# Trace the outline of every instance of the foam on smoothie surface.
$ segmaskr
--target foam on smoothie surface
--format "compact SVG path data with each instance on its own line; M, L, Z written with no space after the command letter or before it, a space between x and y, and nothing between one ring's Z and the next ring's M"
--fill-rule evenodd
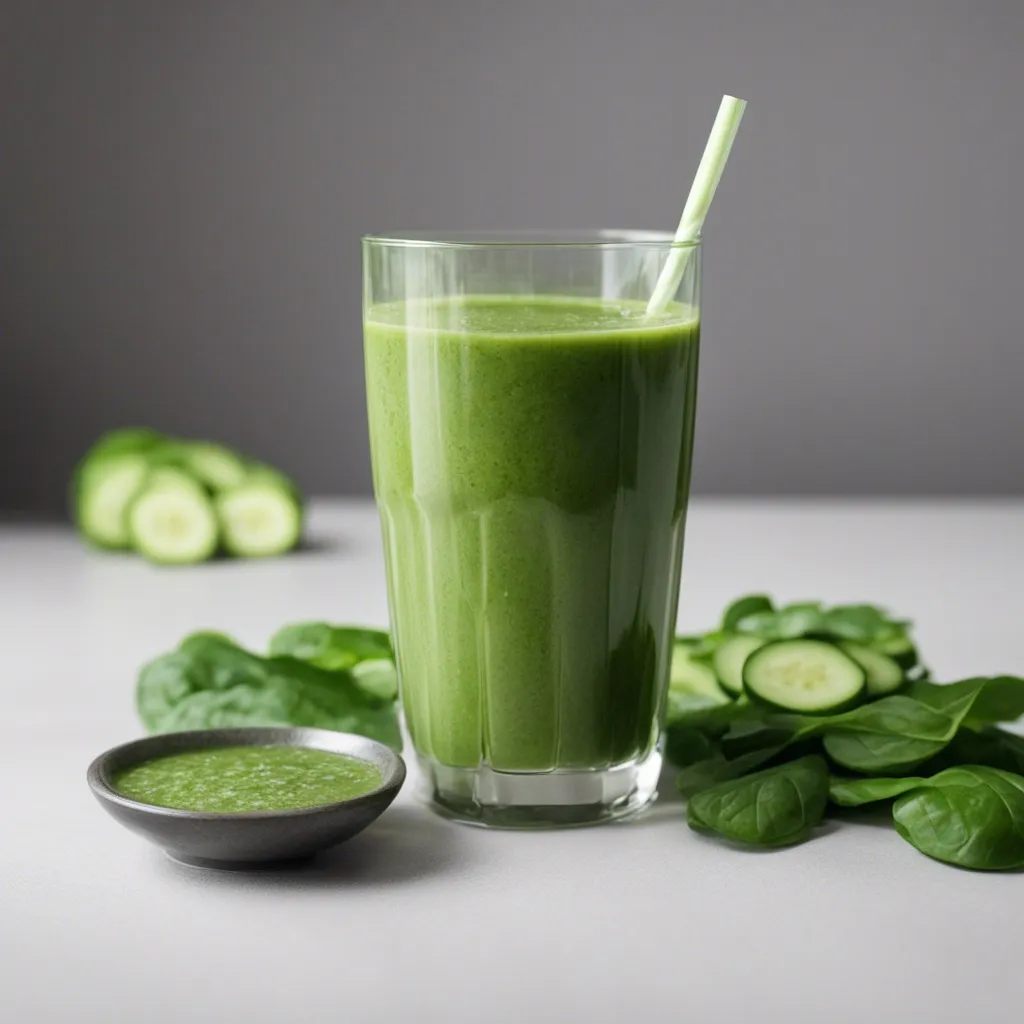
M675 302L657 316L646 317L644 302L625 300L599 300L557 296L478 295L469 297L438 300L413 300L374 305L368 312L367 321L375 325L401 327L409 331L422 330L458 334L471 334L477 337L536 337L538 341L575 336L590 339L623 331L657 334L667 326L696 325L699 314L690 307Z

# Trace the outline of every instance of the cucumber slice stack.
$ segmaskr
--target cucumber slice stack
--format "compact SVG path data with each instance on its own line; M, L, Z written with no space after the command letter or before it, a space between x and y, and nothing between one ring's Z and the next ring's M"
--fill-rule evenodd
M272 467L248 459L229 447L211 442L173 439L145 428L129 428L105 434L89 451L76 470L72 488L73 516L82 535L95 546L108 549L133 549L152 562L162 564L190 564L204 561L221 552L240 557L268 557L282 554L296 547L301 538L304 515L303 501L292 480Z

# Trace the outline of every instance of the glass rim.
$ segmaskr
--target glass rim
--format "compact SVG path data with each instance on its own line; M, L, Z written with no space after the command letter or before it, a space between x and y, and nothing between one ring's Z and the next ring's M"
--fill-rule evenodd
M698 249L701 239L677 242L669 232L622 229L564 230L552 229L528 230L512 230L432 231L388 232L367 234L361 238L364 244L402 248L499 249L506 248L628 249L633 248L672 249Z

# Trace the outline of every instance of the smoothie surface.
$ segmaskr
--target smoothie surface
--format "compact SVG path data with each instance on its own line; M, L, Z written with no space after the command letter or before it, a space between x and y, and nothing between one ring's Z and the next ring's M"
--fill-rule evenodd
M229 747L194 750L156 758L123 769L113 780L114 788L123 795L144 803L197 812L238 813L302 809L338 802L366 794L379 787L382 778L378 768L366 762L329 751L284 745Z
M479 295L465 298L384 303L371 307L367 314L367 323L387 327L401 327L407 330L468 334L483 338L490 336L563 340L565 335L583 335L590 341L608 335L610 341L620 341L619 332L658 332L668 326L684 324L695 327L698 320L697 310L681 304L672 304L663 314L647 318L643 302L584 299L562 296Z

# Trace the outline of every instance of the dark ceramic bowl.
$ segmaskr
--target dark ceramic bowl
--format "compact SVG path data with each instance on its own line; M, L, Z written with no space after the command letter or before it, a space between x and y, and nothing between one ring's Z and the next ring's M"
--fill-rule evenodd
M406 769L402 758L385 745L361 736L311 728L268 727L215 729L157 735L118 746L99 756L89 767L87 777L94 794L107 811L122 824L160 846L175 860L194 865L230 868L244 868L307 857L349 839L375 820L393 801L405 779ZM153 758L202 748L253 745L288 745L314 748L354 757L372 763L382 774L381 786L367 794L340 802L305 809L227 814L189 811L142 803L124 796L113 788L112 779L121 769Z

